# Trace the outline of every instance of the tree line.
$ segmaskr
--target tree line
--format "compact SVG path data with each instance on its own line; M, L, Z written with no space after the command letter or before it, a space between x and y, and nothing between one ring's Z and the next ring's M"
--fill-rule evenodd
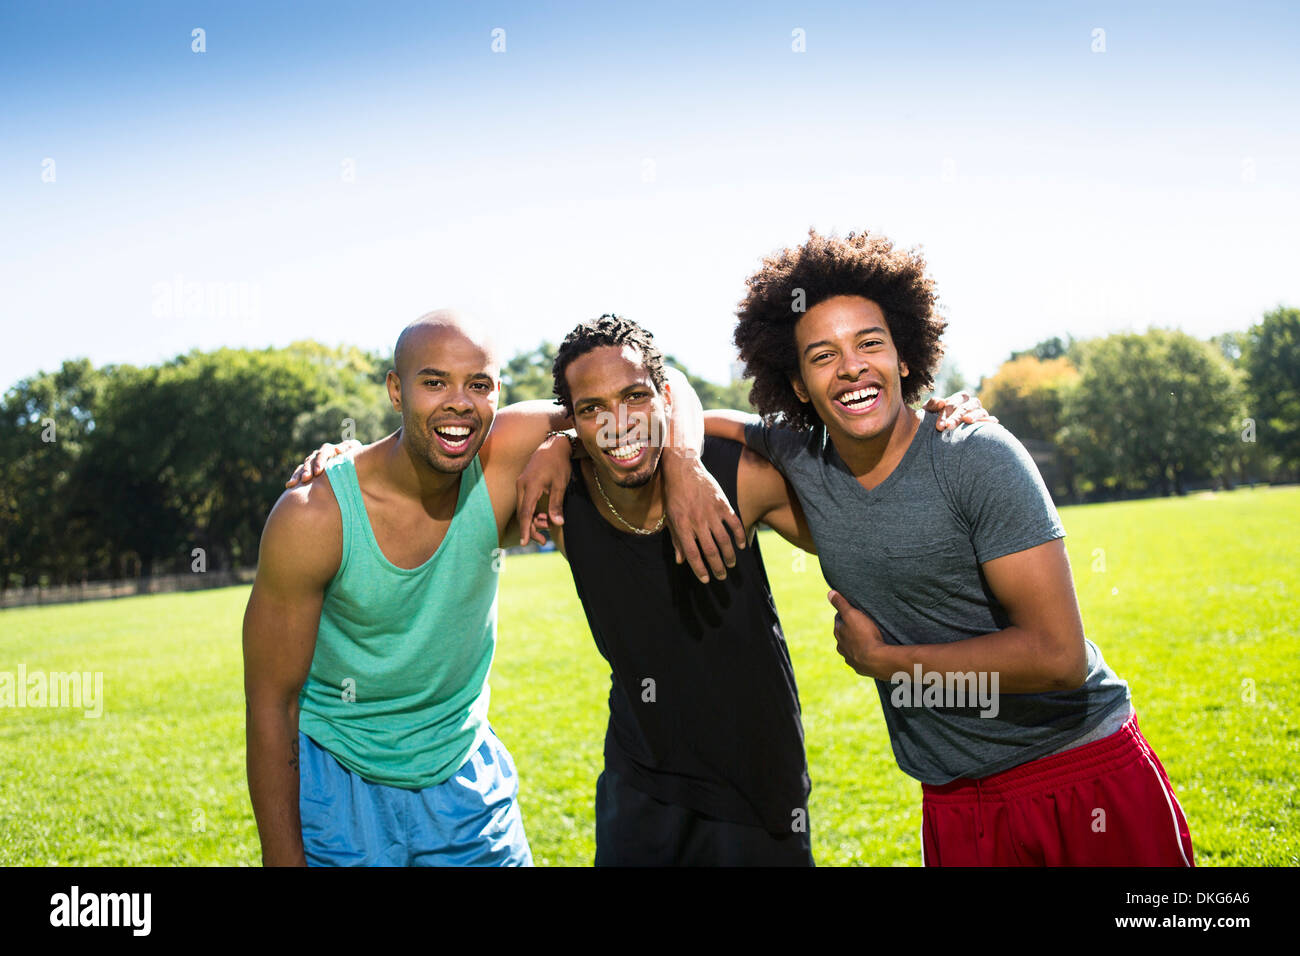
M380 439L401 424L382 386L392 355L302 341L281 349L194 351L156 366L94 365L82 358L22 380L0 399L0 588L254 566L263 522L289 474L307 452L327 441ZM1030 448L1058 502L1182 492L1195 487L1230 487L1240 482L1295 480L1300 474L1300 310L1277 308L1249 330L1202 341L1182 332L1158 329L1081 341L1053 338L1012 356L978 388L984 404ZM547 342L516 354L502 369L503 403L552 397L550 370L557 346ZM692 383L706 408L749 408L747 382L718 385L693 374L670 356ZM959 370L947 363L937 376L944 393L962 386Z
M1230 488L1242 483L1293 481L1300 477L1300 309L1278 307L1245 332L1226 333L1206 341L1176 330L1156 329L1086 340L1052 338L1011 356L978 390L984 404L1031 450L1057 501L1086 501L1138 496L1181 494L1193 488Z
M371 442L398 428L401 418L392 410L383 384L392 355L302 341L281 349L194 351L156 366L109 365L97 368L87 359L66 360L57 371L38 373L17 383L0 399L0 589L255 566L262 525L289 475L306 453L325 442L353 438ZM538 348L518 353L502 370L502 403L552 397L550 369L556 346L543 342ZM720 386L693 375L677 361L708 407L748 407L742 386Z

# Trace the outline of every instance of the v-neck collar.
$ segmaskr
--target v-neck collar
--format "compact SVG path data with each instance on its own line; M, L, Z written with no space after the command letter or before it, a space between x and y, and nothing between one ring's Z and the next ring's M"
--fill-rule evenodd
M884 496L919 453L924 441L923 429L935 427L931 413L925 411L903 456L882 482L869 490L862 485L839 453L827 430L825 434L826 454L828 462L836 471L841 473L868 501L876 500Z

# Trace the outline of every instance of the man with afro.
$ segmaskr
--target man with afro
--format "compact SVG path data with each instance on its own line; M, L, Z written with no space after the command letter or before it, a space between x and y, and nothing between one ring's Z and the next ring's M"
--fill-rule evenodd
M897 763L923 785L922 856L927 865L1193 865L1188 825L1161 764L1137 726L1128 688L1084 634L1064 542L1064 529L1037 469L1019 441L994 420L939 428L934 417L910 406L930 389L940 360L945 322L936 312L934 287L920 255L867 232L837 238L812 232L805 244L773 254L749 280L734 334L762 420L734 412L706 413L706 433L740 440L770 460L791 483L802 505L830 591L838 652L858 674L875 679Z

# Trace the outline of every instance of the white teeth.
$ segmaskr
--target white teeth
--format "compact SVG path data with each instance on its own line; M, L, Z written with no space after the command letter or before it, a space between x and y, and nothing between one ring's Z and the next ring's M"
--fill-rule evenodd
M438 433L448 436L464 437L470 433L470 428L462 426L448 426L437 429Z
M860 389L840 396L839 401L845 404L849 404L864 400L870 400L876 398L879 389L872 387L864 389Z
M615 449L611 449L607 452L610 456L620 460L628 460L636 456L644 446L644 444L635 444L633 445L625 445Z

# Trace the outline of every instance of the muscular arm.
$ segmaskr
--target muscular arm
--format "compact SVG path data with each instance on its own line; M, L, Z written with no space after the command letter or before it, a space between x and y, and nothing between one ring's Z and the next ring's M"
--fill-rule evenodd
M872 619L832 591L832 601L838 611L835 628L841 654L858 673L887 681L897 672L911 674L918 663L925 672L997 672L1000 693L1036 693L1076 689L1087 679L1087 664L1083 629L1063 540L1059 539L986 562L981 566L991 591L1008 612L1011 627L965 640L939 644L895 645L884 643Z
M546 399L514 403L499 411L479 453L500 534L500 543L504 545L514 516L515 484L528 461L549 432L572 428L572 417L560 406Z
M703 422L705 434L716 437L724 438L745 444L745 425L750 424L757 424L761 422L760 416L733 410L708 410L703 413Z
M790 543L810 553L816 553L816 548L799 502L788 482L772 464L756 452L745 447L741 454L737 478L737 489L741 515L749 534L759 522L767 524Z
M734 547L744 547L745 533L739 518L732 511L724 494L699 460L704 438L703 413L698 397L684 375L675 369L665 368L670 399L669 430L660 463L663 474L667 524L680 562L688 562L700 580L707 582L710 572L720 580L735 563ZM536 444L526 450L524 462L537 450L538 458L525 474L524 463L509 468L510 481L516 481L516 500L521 528L520 543L534 535L536 502L549 495L548 524L552 529L562 525L562 498L571 474L567 442L560 441L539 450Z
M243 642L246 719L247 772L250 792L265 865L306 865L299 812L298 696L310 670L325 589L341 563L342 524L328 481L320 480L307 487L285 493L272 511L262 535L258 570L243 622Z
M1012 623L1010 627L975 638L943 644L888 646L899 670L910 672L916 662L924 669L945 672L985 671L999 673L999 690L1004 693L1030 693L1076 689L1088 677L1083 628L1063 538L1028 549L983 563L981 567L992 593L1005 608Z
M959 392L945 399L932 398L923 405L926 411L939 413L935 429L943 431L951 429L961 422L996 421L983 407L979 399L964 392ZM705 434L729 439L745 444L745 425L758 424L762 421L758 415L734 410L710 410L703 413Z

